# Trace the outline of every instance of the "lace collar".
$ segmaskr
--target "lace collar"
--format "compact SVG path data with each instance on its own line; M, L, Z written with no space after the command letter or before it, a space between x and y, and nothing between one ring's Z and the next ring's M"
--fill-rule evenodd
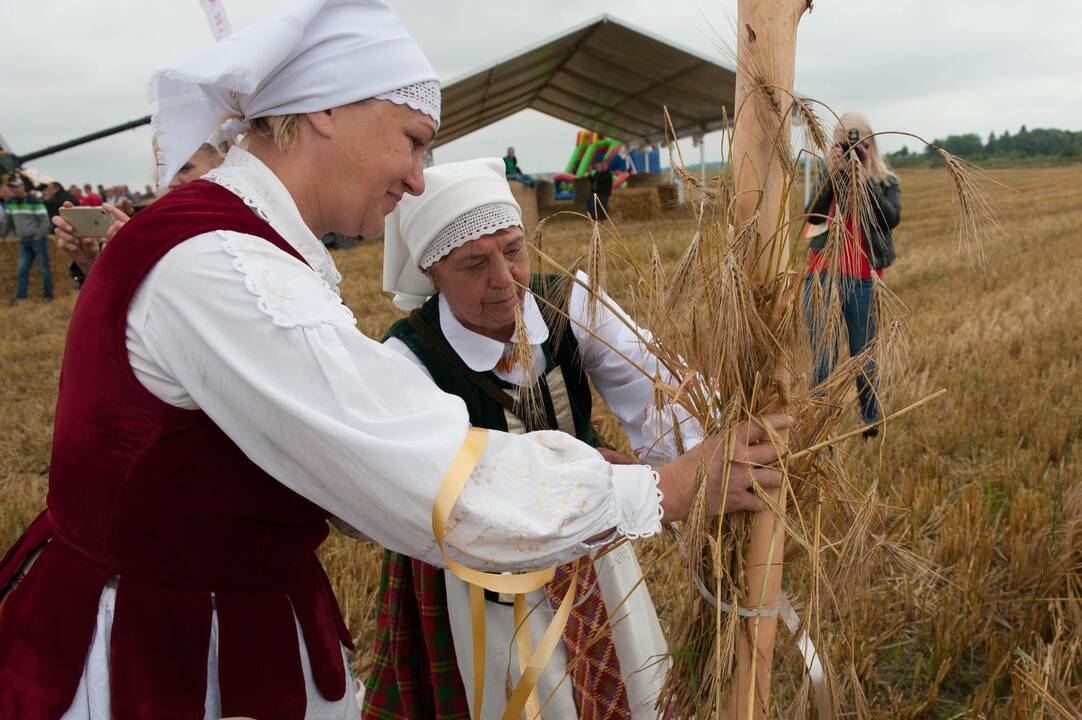
M276 175L258 158L239 146L235 146L229 152L222 165L206 174L203 178L228 189L239 197L258 215L265 220L288 242L295 248L312 268L317 271L337 294L342 277L335 265L333 259L320 239L315 236L304 222L296 205L286 188Z
M466 328L454 315L442 293L438 299L441 328L447 340L455 351L471 369L477 372L486 372L494 369L503 355L508 344L486 337ZM536 348L548 339L549 332L536 301L531 293L527 293L523 303L523 319L530 344Z

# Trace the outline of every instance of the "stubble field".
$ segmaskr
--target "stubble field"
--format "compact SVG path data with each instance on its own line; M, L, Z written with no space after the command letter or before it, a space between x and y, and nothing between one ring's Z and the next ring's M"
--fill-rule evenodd
M1077 712L1082 700L1082 329L1082 166L996 170L991 192L1005 219L1000 237L987 247L988 268L976 270L954 245L952 211L945 172L932 168L901 172L903 220L895 235L900 259L885 280L908 308L912 339L909 371L895 388L888 412L943 387L947 396L892 424L876 443L849 441L840 449L850 455L857 482L877 480L884 506L882 531L936 567L936 582L918 582L885 560L848 588L839 609L851 630L846 637L834 637L825 652L848 657L867 701L867 717L1071 717L1033 702L1044 695L1064 703L1064 713ZM74 292L54 252L57 301L42 303L39 276L31 272L31 300L0 310L0 545L8 546L44 505L57 381ZM354 665L364 674L374 626L380 549L334 535L321 551L357 644ZM342 292L364 332L377 337L399 314L380 293L381 247L370 243L334 255L344 278ZM618 222L622 237L645 248L652 238L674 263L694 224L684 212L676 210L657 222ZM590 237L586 225L560 221L545 231L545 248L564 259L579 255ZM671 609L676 567L662 567L647 577L664 626ZM13 297L17 243L0 242L0 299ZM783 674L800 670L790 636L781 632ZM661 541L654 539L639 549L647 559L658 552ZM612 419L597 418L612 432ZM800 587L791 588L799 606Z

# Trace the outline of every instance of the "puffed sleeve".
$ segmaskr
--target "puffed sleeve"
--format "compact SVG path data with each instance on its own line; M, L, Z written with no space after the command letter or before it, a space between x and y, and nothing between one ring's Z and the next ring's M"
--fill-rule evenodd
M430 527L434 496L469 430L467 410L459 398L442 393L414 363L358 331L353 316L322 278L307 266L259 238L230 232L213 232L188 240L175 248L159 262L140 287L142 314L128 317L129 352L135 343L154 369L141 371L173 382L257 464L276 479L383 546L435 564L443 564ZM650 535L659 529L656 476L644 467L608 465L592 448L556 432L517 436L490 431L488 442L452 513L447 540L450 552L468 565L485 570L525 570L568 561L589 550L589 541L614 530L630 535Z

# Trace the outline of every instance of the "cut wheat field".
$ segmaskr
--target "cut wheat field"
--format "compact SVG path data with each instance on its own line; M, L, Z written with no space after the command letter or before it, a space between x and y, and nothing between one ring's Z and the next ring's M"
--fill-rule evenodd
M877 441L848 440L836 451L852 456L855 482L877 482L882 505L873 535L899 542L927 564L929 572L909 575L885 557L851 581L835 612L845 614L850 633L822 650L828 658L844 651L867 701L852 717L1070 717L1082 702L1082 360L1082 166L995 170L990 191L1003 216L1002 233L987 246L988 267L978 270L954 247L952 209L944 170L916 169L902 172L902 221L895 236L899 259L884 278L907 308L912 336L908 370L888 400L888 413L943 387L948 395L889 425ZM9 545L44 505L59 366L75 292L53 253L57 300L49 305L40 300L40 277L32 270L30 300L0 310L0 544ZM321 551L358 648L352 659L359 673L365 673L374 625L381 549L334 534ZM335 252L345 297L365 334L378 337L399 314L380 292L382 259L379 243L364 243L355 249ZM678 208L657 221L616 221L622 238L645 252L656 241L667 263L675 263L695 224L688 213ZM545 250L567 261L583 253L591 233L585 224L562 219L545 228ZM672 616L675 567L654 568L647 578L664 627ZM0 242L0 299L14 296L17 243ZM779 673L799 673L799 659L789 634L779 635ZM792 555L786 585L799 597L802 556ZM640 545L645 564L662 549L661 539ZM611 438L619 426L600 409L597 419ZM779 713L785 712L787 698L779 697Z

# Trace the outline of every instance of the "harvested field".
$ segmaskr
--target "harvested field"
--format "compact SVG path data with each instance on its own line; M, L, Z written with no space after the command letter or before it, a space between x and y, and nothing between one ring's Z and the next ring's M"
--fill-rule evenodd
M895 237L900 261L887 272L887 282L908 308L913 337L910 372L896 385L889 412L942 387L949 395L890 426L876 444L848 441L840 451L854 455L858 483L878 476L885 505L881 531L935 565L934 579L905 576L885 558L852 584L839 608L855 631L825 654L856 658L855 671L867 700L867 717L1061 717L1033 703L1043 694L1082 705L1082 349L1082 181L1080 166L994 170L992 194L1004 216L1003 236L987 247L988 270L974 270L953 246L951 209L945 171L919 168L901 173L903 218ZM31 275L31 300L0 310L0 394L5 412L0 421L0 541L6 548L44 505L57 379L74 292L54 255L57 301L44 305L36 272ZM353 660L363 674L373 631L380 549L335 535L322 551L359 649ZM377 336L399 315L380 293L381 250L376 243L335 254L345 279L342 289L364 332ZM652 237L667 263L674 263L694 224L678 210L650 222L619 221L621 236L646 252ZM545 249L565 260L581 254L590 235L586 226L561 219L545 232ZM0 297L13 297L17 243L0 243ZM648 577L664 626L673 605L667 567ZM799 672L799 662L789 634L779 635L781 674ZM793 556L788 584L799 605L802 556ZM647 557L657 552L659 540L639 550ZM612 438L612 419L599 418Z

